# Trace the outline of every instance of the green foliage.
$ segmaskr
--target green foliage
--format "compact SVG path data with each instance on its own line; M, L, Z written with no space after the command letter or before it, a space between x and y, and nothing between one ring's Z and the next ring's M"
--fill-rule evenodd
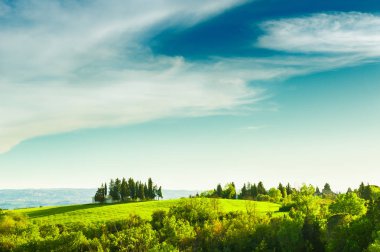
M233 183L228 183L225 187L222 193L223 197L223 198L228 199L236 199L236 189L234 183L232 182Z
M103 187L98 188L96 193L94 197L94 200L97 202L104 203L106 199L106 191L105 187L101 186Z
M153 248L158 245L158 239L157 234L151 227L148 223L144 223L139 225L126 228L113 234L109 235L111 251L147 251Z
M191 246L195 239L196 235L194 228L187 219L178 219L174 216L168 216L164 218L162 227L160 230L160 234L163 240L169 243L177 246L181 251L186 249L186 248Z
M154 184L151 178L148 179L148 183L143 183L140 181L134 181L134 179L130 178L127 180L124 178L121 179L117 178L115 180L111 179L109 186L109 191L107 188L107 184L102 185L97 191L94 198L96 202L105 203L109 197L115 202L121 201L125 202L134 200L132 201L141 200L139 201L148 200L152 200L156 198L163 198L161 185L158 189L158 186ZM109 196L108 196L107 192L109 192Z
M380 252L380 231L377 231L376 236L375 234L375 239L373 243L369 245L368 250L368 252Z
M268 195L260 194L258 194L256 198L258 201L270 201L271 199L272 198Z
M220 210L220 206L217 200L200 198L193 198L191 199L181 200L178 204L170 208L168 214L170 216L174 216L178 220L185 220L189 221L192 225L203 225L207 221L216 219Z
M299 190L293 189L291 194L282 199L283 206L291 207L291 212L277 212L279 205L267 202L244 200L195 198L178 200L138 202L108 205L99 204L16 210L18 211L6 211L0 215L0 251L148 251L350 251L380 251L380 199L366 201L358 197L352 192L340 195L334 200L321 198L315 194L314 187L303 185ZM282 197L281 189L271 188L266 195L260 193L257 197L269 198ZM149 182L144 190L148 198L153 187ZM246 194L253 187L246 185ZM121 188L127 183L121 180ZM117 184L116 180L109 184ZM134 211L140 215L133 215Z
M298 213L299 214L304 217L307 216L314 216L314 217L318 215L320 210L320 206L319 200L318 198L314 196L315 192L315 188L311 185L307 186L304 184L300 189L299 191L296 191L292 193L292 198L295 204L294 208Z
M28 221L26 216L22 213L20 213L12 211L8 211L0 216L0 235L3 234L12 233L16 232L21 229L28 225Z
M270 197L270 201L275 202L280 202L282 198L282 195L281 190L274 188L270 188L268 192L268 196Z
M263 184L264 183L260 181L257 186L257 193L259 194L266 195L267 193L267 192Z
M258 192L256 184L246 183L248 184L244 184L238 197L240 199L256 199L258 195Z
M354 216L359 216L365 214L366 210L365 204L365 200L360 198L354 193L345 193L347 194L342 194L338 195L335 201L331 204L329 208L332 214L348 214Z

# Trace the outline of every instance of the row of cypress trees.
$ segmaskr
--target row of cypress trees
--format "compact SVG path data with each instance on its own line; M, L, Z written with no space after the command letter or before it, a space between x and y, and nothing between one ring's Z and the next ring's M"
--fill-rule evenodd
M107 183L105 183L100 186L97 190L95 197L95 202L105 202L107 198L112 198L113 201L134 201L141 200L139 201L148 200L152 200L156 199L163 198L162 191L162 187L155 185L150 177L146 184L140 181L136 181L132 178L127 179L123 178L121 179L117 178L115 179L111 179L107 187Z

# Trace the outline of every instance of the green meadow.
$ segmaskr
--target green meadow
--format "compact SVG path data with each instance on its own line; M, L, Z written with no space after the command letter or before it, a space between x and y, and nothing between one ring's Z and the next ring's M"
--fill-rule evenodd
M169 208L177 204L181 201L192 200L190 199L176 199L174 200L148 201L144 202L136 202L113 204L91 204L73 205L54 207L44 207L23 209L15 210L17 212L26 214L30 219L36 222L55 224L62 224L78 222L90 222L94 223L99 222L103 222L119 220L127 218L131 215L137 215L145 219L150 220L152 213L157 210L169 211ZM220 199L209 199L217 205L218 211L223 212L234 212L239 211L248 212L253 212L261 215L278 211L280 205L275 203L244 200Z

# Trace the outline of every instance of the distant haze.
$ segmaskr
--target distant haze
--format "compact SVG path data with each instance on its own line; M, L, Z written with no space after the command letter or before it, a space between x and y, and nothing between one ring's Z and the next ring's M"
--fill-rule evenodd
M44 206L53 206L77 204L86 204L92 202L92 198L97 190L95 189L14 189L10 190L0 190L0 209L7 209L26 208ZM197 191L179 190L163 190L164 199L171 199L185 197L197 193Z

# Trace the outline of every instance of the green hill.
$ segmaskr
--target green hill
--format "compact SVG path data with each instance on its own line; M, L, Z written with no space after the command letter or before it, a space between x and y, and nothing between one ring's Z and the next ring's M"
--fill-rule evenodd
M154 201L113 204L90 204L74 205L54 207L46 207L23 209L15 210L28 215L33 220L39 222L60 224L78 222L103 222L113 220L119 220L127 217L132 214L136 214L146 219L150 219L152 213L157 210L163 210L167 211L170 207L182 200L190 200L188 199L177 199L175 200L168 200ZM275 203L240 200L216 199L216 201L221 212L246 211L255 212L260 215L269 212L275 212L279 210L279 205Z

